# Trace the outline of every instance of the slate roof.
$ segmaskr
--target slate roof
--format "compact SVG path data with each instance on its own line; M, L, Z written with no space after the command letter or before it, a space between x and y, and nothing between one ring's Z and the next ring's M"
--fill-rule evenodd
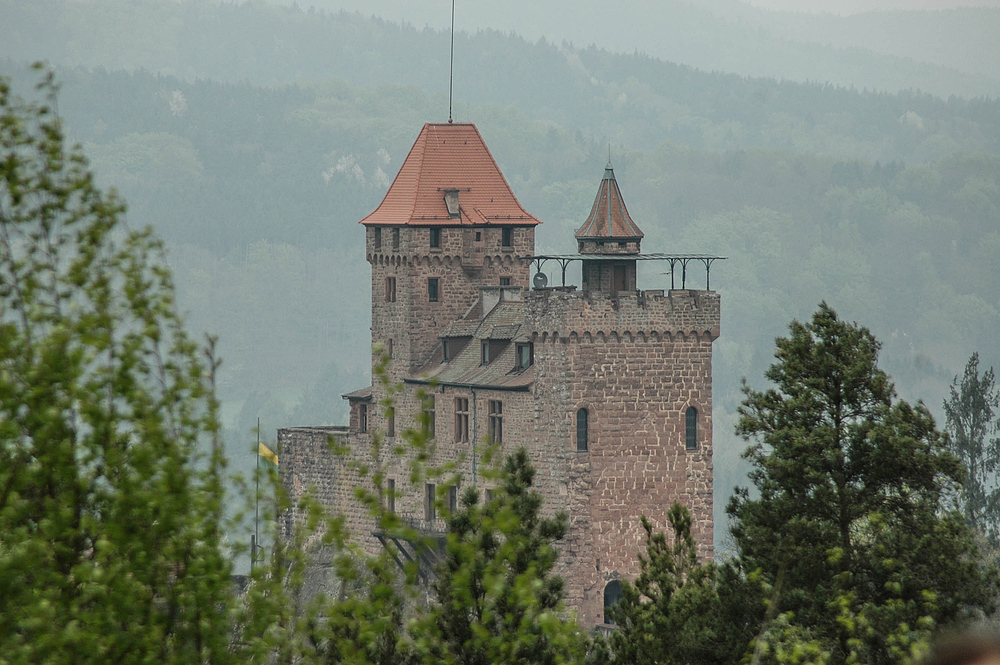
M605 169L591 213L585 222L575 234L576 239L612 239L616 240L639 239L645 236L629 215L614 174L613 167L609 161Z
M368 386L342 395L342 399L353 400L359 400L368 401L372 399L372 387Z
M477 320L475 330L471 332L472 340L453 358L446 364L432 361L408 381L425 382L434 379L445 385L469 385L477 387L521 390L526 389L534 381L534 366L516 372L516 341L527 341L527 334L523 331L524 301L500 301L481 321ZM481 344L484 339L508 343L488 365L481 365ZM451 324L445 331L456 330L460 325L464 327L471 322L461 320ZM471 336L467 335L446 335L443 331L440 336Z
M474 124L468 123L427 123L423 127L382 202L375 210L360 222L366 225L438 225L442 226L503 224L534 225L542 223L525 210L519 203ZM451 218L443 198L447 189L458 189L460 218Z

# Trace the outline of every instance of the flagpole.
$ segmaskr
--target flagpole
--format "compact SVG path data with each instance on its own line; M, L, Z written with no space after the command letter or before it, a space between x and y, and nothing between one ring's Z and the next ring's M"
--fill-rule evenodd
M254 537L251 550L251 572L253 571L255 563L257 549L259 541L259 479L260 441L260 419L258 416L257 421L257 447L256 452L256 466L255 479L256 483L255 490L255 526Z

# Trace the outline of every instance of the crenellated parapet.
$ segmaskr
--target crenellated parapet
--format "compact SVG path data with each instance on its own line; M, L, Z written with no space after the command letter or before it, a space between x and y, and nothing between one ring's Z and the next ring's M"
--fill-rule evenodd
M671 340L692 338L713 341L720 335L720 298L718 292L701 290L652 290L637 292L621 292L612 298L600 293L554 288L532 290L526 299L525 325L535 339L543 342L555 339L570 341L616 341Z

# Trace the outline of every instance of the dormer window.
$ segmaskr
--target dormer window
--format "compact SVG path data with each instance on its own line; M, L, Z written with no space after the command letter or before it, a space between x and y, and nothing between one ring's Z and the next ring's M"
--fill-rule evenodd
M530 343L518 343L516 346L516 352L517 370L524 370L533 364L533 344L529 342Z
M430 231L429 246L432 248L441 248L441 229L437 228L431 228Z
M481 344L481 365L485 366L489 364L490 358L489 349L490 345L488 340L483 340Z
M455 219L460 218L459 195L459 189L446 189L444 192L444 199L450 219L451 218Z
M442 363L448 363L450 359L450 353L449 344L448 340L442 340Z

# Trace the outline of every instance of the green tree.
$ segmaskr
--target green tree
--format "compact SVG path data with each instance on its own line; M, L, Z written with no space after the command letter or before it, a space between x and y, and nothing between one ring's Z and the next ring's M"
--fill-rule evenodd
M552 573L558 555L554 545L567 531L567 517L561 513L549 518L541 517L542 496L531 487L535 473L523 448L505 459L493 497L482 503L477 488L469 488L463 493L460 508L449 516L444 559L433 588L434 602L413 636L425 663L447 662L468 665L494 665L504 663L524 663L551 664L581 661L587 644L575 621L562 617L563 580Z
M756 572L773 591L768 611L771 616L788 618L829 656L829 662L894 662L933 626L958 621L992 607L997 588L995 572L982 567L972 533L959 513L946 510L946 499L964 477L960 461L948 451L946 437L937 430L928 409L896 399L890 378L877 367L879 343L865 327L840 321L834 311L823 302L809 323L792 322L789 337L776 340L776 361L764 375L775 385L761 393L745 385L737 432L753 442L744 455L752 465L750 477L760 495L739 489L728 506L739 563L745 571Z
M950 388L950 395L943 405L946 416L946 430L950 436L950 448L966 467L968 476L962 488L962 503L967 524L996 542L1000 534L1000 491L995 475L1000 459L1000 437L989 438L1000 426L995 419L1000 406L1000 392L996 388L993 367L979 375L979 353L973 353L966 365L961 379L956 375Z
M51 73L43 73L34 102L14 95L5 79L0 78L0 617L0 653L6 663L158 662L163 663L225 662L230 656L231 569L222 545L223 464L213 380L215 364L184 332L159 242L147 231L131 231L123 225L124 202L97 189L80 150L65 148Z
M727 567L720 569L713 563L698 564L696 543L691 533L692 519L689 511L678 502L667 513L672 537L669 543L664 533L654 533L648 520L642 516L642 524L646 534L645 554L639 554L641 572L634 583L624 580L622 598L611 614L619 629L608 638L614 662L634 664L709 664L737 662L753 636L740 629L748 625L737 617L736 611L746 604L736 599L744 586Z

